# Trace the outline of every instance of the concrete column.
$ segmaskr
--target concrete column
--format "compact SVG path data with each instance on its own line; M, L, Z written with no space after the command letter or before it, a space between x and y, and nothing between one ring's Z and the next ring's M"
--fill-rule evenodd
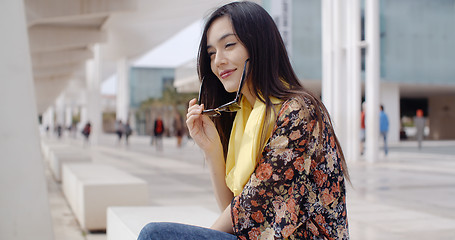
M333 9L332 25L333 27L333 43L332 41L333 47L332 46L333 54L333 72L332 76L333 94L333 108L331 114L336 134L340 142L344 147L344 127L343 114L345 114L342 109L343 107L343 101L345 96L345 92L343 92L345 84L344 82L345 78L343 74L343 38L343 34L345 26L342 15L342 1L332 1Z
M66 106L65 109L65 123L64 127L66 128L70 126L71 126L72 122L73 113L72 108L71 106Z
M333 65L332 61L333 59L332 40L333 42L332 31L333 28L332 23L332 11L333 5L331 4L332 0L322 0L321 7L322 11L321 16L322 14L322 91L321 89L322 100L329 113L332 113L334 107L333 104L333 91L334 89L333 84Z
M79 134L80 137L82 135L80 134L83 129L84 126L88 120L87 111L87 91L86 89L82 91L81 90L80 99L80 104L78 107L79 112L80 116L79 122L77 127Z
M88 115L87 117L88 113L87 113L88 111L86 105L82 106L81 105L80 114L80 122L78 127L78 131L80 132L84 129L83 128L87 122L88 120Z
M346 90L347 105L347 114L346 118L347 128L347 144L344 152L348 161L358 161L360 157L360 112L361 98L360 63L361 65L360 56L360 43L361 39L360 24L360 0L348 0L345 7L346 12L347 44L347 78L346 85L348 86Z
M379 66L380 62L380 49L379 26L379 4L378 0L366 0L365 13L366 40L367 44L366 55L366 88L365 92L366 106L366 156L368 162L373 162L377 161L378 155L379 131L379 98L380 76L380 70Z
M87 122L88 120L91 124L90 144L97 145L99 141L99 136L102 131L102 115L100 102L101 98L100 93L100 49L99 45L95 45L93 50L94 52L94 59L87 61L86 67L87 73L87 113L88 117ZM85 122L82 124L85 125Z
M348 85L347 68L350 63L347 60L347 49L346 47L347 39L346 8L346 1L322 1L322 30L323 34L322 38L323 44L323 72L322 89L323 101L327 108L332 118L333 125L337 136L343 149L349 154L349 147L352 145L347 127L349 115L348 97L347 92L351 86Z
M43 117L43 129L44 131L46 127L49 126L49 133L53 133L52 132L54 128L54 110L53 106L51 106L44 112Z
M62 94L57 98L56 103L56 123L57 127L59 125L64 126L65 113L64 98L64 94Z
M50 240L54 239L50 213L48 195L40 146L34 85L32 74L26 22L23 1L11 0L3 0L0 4L0 32L3 32L0 47L0 109L2 109L2 116L0 120L0 147L1 158L0 177L0 239L26 240L31 239Z
M396 143L400 141L399 135L400 127L400 100L399 85L395 83L381 83L381 98L380 104L383 104L385 112L388 116L389 122L388 143Z
M276 23L281 35L289 56L291 57L293 51L292 50L292 0L274 0L269 2L271 5L270 10L270 14Z
M129 111L129 81L128 72L129 66L127 63L126 57L117 61L117 87L116 110L116 120L122 120L125 124L128 119Z

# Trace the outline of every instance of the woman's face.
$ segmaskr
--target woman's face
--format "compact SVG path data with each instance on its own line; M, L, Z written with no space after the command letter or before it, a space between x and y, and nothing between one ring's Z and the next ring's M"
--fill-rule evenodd
M226 15L215 20L208 29L207 36L207 51L211 61L211 69L221 82L227 92L236 92L238 89L245 62L249 57L247 49L237 37L230 20ZM247 84L245 84L241 92L246 92Z

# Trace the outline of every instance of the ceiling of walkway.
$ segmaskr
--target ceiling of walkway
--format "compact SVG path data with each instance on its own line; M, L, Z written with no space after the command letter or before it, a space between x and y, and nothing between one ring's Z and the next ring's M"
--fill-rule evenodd
M67 93L77 96L85 86L85 62L94 57L92 49L95 44L100 43L101 61L101 79L105 79L115 72L116 61L121 58L134 59L147 52L168 39L177 32L200 18L205 16L214 8L230 1L222 0L101 0L94 1L88 0L24 0L28 27L31 56L38 108L39 113L43 113L68 86L74 90Z

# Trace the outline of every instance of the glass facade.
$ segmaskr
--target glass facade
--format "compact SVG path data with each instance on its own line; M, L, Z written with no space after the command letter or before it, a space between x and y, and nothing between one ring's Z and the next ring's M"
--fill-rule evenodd
M381 41L381 53L382 77L384 81L388 81L404 83L428 83L455 84L455 0L381 0L381 24L384 31Z
M132 67L130 73L130 108L138 108L143 101L152 98L161 98L164 90L165 86L170 84L172 86L174 78L174 72L175 72L173 68L144 68Z
M401 83L416 83L455 84L455 35L455 0L380 0L381 70L381 81ZM292 63L297 74L300 79L321 79L322 75L321 14L321 0L292 0L292 42L293 49L290 54ZM270 9L270 0L264 0L263 5L266 9ZM363 0L361 4L363 9L365 4Z

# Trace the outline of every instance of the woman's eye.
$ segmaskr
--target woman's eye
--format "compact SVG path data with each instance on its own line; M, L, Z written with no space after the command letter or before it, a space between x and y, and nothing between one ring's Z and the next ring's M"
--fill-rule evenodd
M225 47L227 48L235 45L237 43L227 43Z
M208 52L208 55L210 58L215 55L215 52Z

